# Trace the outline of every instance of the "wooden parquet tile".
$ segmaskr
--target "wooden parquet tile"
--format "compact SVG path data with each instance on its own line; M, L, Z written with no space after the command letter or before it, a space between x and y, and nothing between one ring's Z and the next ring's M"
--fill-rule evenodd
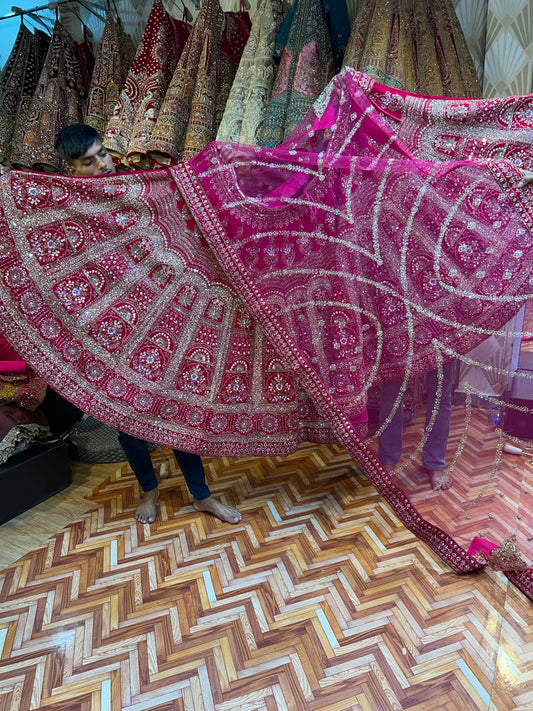
M418 473L416 464L408 464L398 474L398 480L421 514L450 534L466 548L475 535L500 543L516 536L524 560L531 566L533 559L533 459L504 453L496 456L500 434L491 424L486 409L473 409L468 419L463 406L454 406L447 452L447 462L457 461L452 470L454 485L443 497L439 492L430 491L423 477ZM406 459L419 441L424 424L424 413L420 413L406 429L405 440ZM469 422L466 434L466 443L463 447L465 419Z
M97 484L106 479L116 470L116 464L100 464L81 462L71 462L72 476L73 482L71 486L1 525L0 532L0 569L6 567L47 540L52 535L76 519L91 508L92 504L88 499Z
M160 515L153 526L136 524L131 518L139 495L137 482L126 466L95 489L93 496L96 507L0 574L0 709L171 711L347 711L484 709L494 711L533 709L533 606L502 575L486 570L459 578L397 520L387 505L339 446L308 447L287 458L206 459L213 493L240 507L244 520L235 527L193 510L183 479L178 475L162 482ZM420 504L437 507L434 495L424 498L421 486ZM521 486L506 472L505 487ZM407 467L405 477L417 484ZM408 430L405 447L412 446Z

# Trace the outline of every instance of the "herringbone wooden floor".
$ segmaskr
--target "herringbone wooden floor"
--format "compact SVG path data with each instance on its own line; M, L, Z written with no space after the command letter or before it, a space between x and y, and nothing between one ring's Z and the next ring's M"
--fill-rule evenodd
M406 530L340 446L307 447L288 458L206 459L212 492L239 506L244 520L235 527L193 510L181 475L162 481L160 514L154 526L136 524L131 517L140 496L136 481L125 465L93 492L96 507L0 574L0 709L171 711L391 711L533 710L533 605L500 574L485 570L461 578L449 570L433 552ZM487 518L498 503L512 508L524 541L532 527L527 499L531 486L532 465L522 458L501 460L493 488L481 493L491 501L454 521L443 492L431 494L413 466L398 474L418 497L420 509L429 508L456 534L465 526L465 538L474 533L509 533L502 517ZM488 479L478 473L494 459L487 428L478 423L484 446L462 456L454 475L458 498L467 476ZM458 425L450 436L451 455L459 429ZM409 428L418 433L421 425L416 420ZM414 446L407 432L405 451Z

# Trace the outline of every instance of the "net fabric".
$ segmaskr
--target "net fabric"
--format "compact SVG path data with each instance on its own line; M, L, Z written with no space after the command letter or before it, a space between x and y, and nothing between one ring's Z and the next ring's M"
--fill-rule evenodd
M93 416L143 439L211 454L287 453L302 439L343 442L402 520L458 571L470 571L483 564L467 552L454 520L435 523L431 499L421 515L413 505L419 492L409 492L408 481L391 477L357 433L364 429L366 398L370 386L425 372L465 353L503 325L532 294L532 190L515 188L521 170L504 157L433 161L419 158L391 126L400 119L385 115L370 94L380 88L364 76L346 70L336 78L295 132L278 149L213 143L193 159L173 169L93 179L75 179L14 172L0 181L3 212L0 247L1 287L0 327L21 353L55 389ZM512 575L529 595L527 568ZM509 133L508 145L521 140L522 123L516 134Z

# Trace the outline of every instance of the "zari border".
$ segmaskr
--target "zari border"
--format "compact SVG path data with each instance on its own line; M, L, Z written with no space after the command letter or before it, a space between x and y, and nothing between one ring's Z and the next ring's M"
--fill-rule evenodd
M518 169L508 160L494 160L487 162L487 167L496 181L500 185L502 190L509 198L512 202L513 206L524 223L529 232L533 234L533 190L517 186L518 181L523 177L523 172Z
M246 305L264 329L266 335L313 399L318 409L330 422L340 440L357 463L370 478L377 491L383 495L403 524L418 537L426 543L457 573L465 573L480 569L483 565L469 554L445 532L425 520L411 503L400 487L393 483L390 475L370 449L359 436L342 410L329 393L316 372L310 366L249 277L244 266L226 233L192 167L187 162L170 169L183 198L191 211L202 233ZM524 592L533 598L532 590L529 586Z

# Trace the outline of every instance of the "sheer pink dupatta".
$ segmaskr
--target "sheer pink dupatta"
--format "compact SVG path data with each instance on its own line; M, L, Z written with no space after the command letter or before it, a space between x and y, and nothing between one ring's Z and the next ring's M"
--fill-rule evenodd
M367 392L376 384L400 380L405 384L410 377L437 369L454 357L468 358L469 351L503 326L530 297L533 262L529 196L512 188L520 174L508 161L426 161L417 159L365 94L352 72L337 78L298 129L276 150L212 144L175 174L196 221L225 270L320 411L333 423L336 433L406 525L430 545L457 571L473 570L481 563L465 552L473 537L465 523L476 510L484 511L498 495L488 474L479 493L479 482L458 482L456 490L433 492L413 477L411 465L391 478L367 446L360 441L351 425L364 410ZM531 575L525 554L506 574L531 595ZM501 528L491 526L490 517L483 522L492 539L503 540Z

